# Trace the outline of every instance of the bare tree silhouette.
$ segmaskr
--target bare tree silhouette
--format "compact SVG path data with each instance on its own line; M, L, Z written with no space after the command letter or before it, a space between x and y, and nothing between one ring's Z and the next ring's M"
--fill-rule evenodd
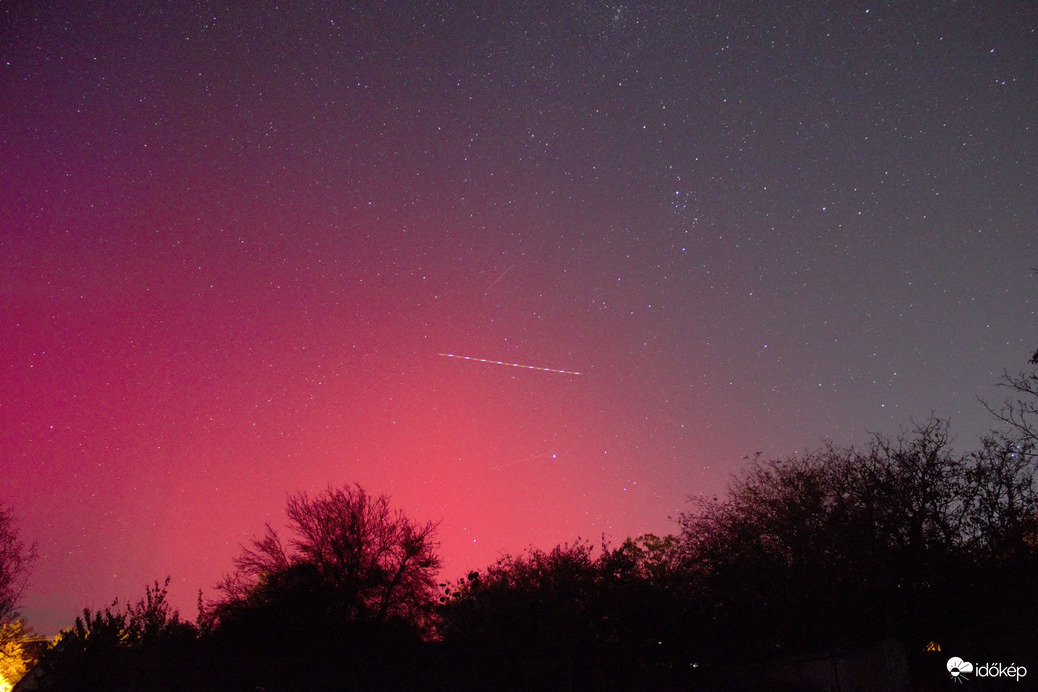
M10 509L0 506L0 656L6 655L8 647L20 636L21 628L8 626L17 623L19 616L19 605L30 575L32 565L36 557L36 543L26 546L19 536L16 524Z

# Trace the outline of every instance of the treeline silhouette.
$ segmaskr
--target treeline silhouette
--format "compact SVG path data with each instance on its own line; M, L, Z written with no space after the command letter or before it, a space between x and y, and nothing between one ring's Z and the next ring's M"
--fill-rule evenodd
M861 449L826 446L813 452L777 459L753 457L722 498L696 498L676 520L676 535L639 537L615 546L582 541L504 558L451 584L437 583L436 524L415 522L357 485L289 497L290 532L284 536L271 527L242 552L214 600L200 601L197 621L185 622L166 600L166 585L153 584L139 601L84 613L43 655L22 688L44 690L583 689L691 689L826 688L817 678L776 675L792 662L824 658L836 671L841 652L880 650L905 670L890 675L915 689L936 689L949 681L945 665L949 653L1023 664L1038 651L1038 476L1033 401L1035 374L1006 379L1020 398L995 412L1016 425L988 435L974 451L952 450L947 422L934 418L893 439L877 435Z

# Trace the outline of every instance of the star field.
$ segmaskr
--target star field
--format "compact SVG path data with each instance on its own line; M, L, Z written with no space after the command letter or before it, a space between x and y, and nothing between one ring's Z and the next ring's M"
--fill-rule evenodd
M0 496L41 551L25 604L30 623L47 633L68 625L84 605L102 606L168 574L183 614L230 569L232 556L268 522L280 525L286 493L357 481L418 519L439 519L446 579L532 545L671 532L689 494L720 492L748 454L790 454L831 439L848 445L935 414L949 417L962 448L993 425L977 397L997 401L1000 372L1021 367L1037 345L1038 242L1038 11L1029 3L841 4L835 7L756 3L250 3L228 8L204 2L70 4L44 1L0 5Z

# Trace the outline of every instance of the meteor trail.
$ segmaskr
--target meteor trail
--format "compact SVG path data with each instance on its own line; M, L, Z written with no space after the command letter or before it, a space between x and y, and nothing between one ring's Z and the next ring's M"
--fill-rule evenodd
M515 265L514 263L505 270L485 289L484 294L486 295L492 287L502 279Z
M576 375L581 375L581 372L549 368L491 360L473 357L444 353L440 353L439 356L499 365L529 369L563 374Z

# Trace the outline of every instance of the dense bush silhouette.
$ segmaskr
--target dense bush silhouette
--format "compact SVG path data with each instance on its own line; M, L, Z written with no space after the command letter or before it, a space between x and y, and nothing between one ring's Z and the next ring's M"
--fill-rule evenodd
M442 632L445 650L454 658L456 681L477 687L528 689L647 689L657 687L659 682L680 680L687 663L685 628L687 621L679 582L667 563L674 541L647 536L614 549L604 545L597 556L592 546L584 541L546 551L532 549L517 557L505 557L482 572L472 572L466 579L445 589Z
M82 616L77 617L74 626L61 633L53 645L45 652L33 673L35 690L180 690L194 688L204 675L197 662L197 629L190 623L181 620L178 613L167 602L168 578L163 586L146 587L145 596L136 603L121 607L117 599L102 611L84 610Z
M1033 451L1016 440L991 437L980 451L960 455L950 449L946 422L933 419L911 433L892 440L877 436L864 450L827 448L806 455L776 460L754 459L723 500L696 500L696 510L681 516L683 550L688 579L702 603L710 605L709 620L716 631L719 650L760 657L891 636L921 649L925 642L962 633L991 621L990 600L977 601L978 591L1012 593L1030 603L1021 583L1001 577L1010 562L1020 576L1036 567L1033 525L1036 491Z

